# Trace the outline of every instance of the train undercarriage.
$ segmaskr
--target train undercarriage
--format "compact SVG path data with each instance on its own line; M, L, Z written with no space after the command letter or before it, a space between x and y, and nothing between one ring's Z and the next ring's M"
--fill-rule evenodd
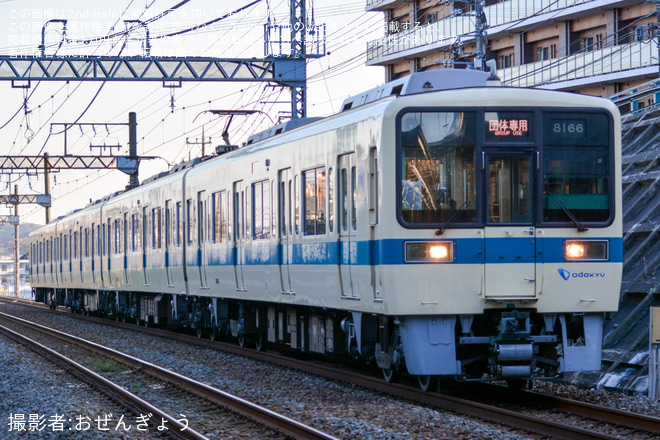
M529 379L554 379L569 371L599 369L602 335L602 314L538 314L534 309L489 309L479 315L394 317L356 312L338 311L227 299L164 294L155 295L112 291L90 291L35 288L35 298L54 307L59 305L70 308L72 312L113 316L116 320L134 322L139 325L173 326L192 329L197 335L215 340L225 337L235 338L241 346L249 345L261 351L268 343L285 345L294 350L323 355L347 355L377 366L387 381L393 381L405 374L416 376L422 389L432 389L438 377L451 377L459 381L478 381L504 379L512 386L519 386Z

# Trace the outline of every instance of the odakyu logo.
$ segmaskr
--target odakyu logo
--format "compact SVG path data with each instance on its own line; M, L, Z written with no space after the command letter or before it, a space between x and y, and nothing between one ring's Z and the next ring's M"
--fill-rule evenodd
M605 273L585 272L571 272L563 268L559 268L558 271L559 275L565 280L567 281L571 278L605 278L606 274Z

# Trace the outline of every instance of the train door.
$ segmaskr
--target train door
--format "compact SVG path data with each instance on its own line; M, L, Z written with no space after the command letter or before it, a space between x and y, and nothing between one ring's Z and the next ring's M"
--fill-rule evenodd
M207 262L205 245L206 229L206 203L204 200L205 191L199 191L197 199L198 226L197 241L197 262L200 279L200 288L208 288L206 272L206 266Z
M234 232L233 236L234 240L233 246L236 289L238 291L245 291L243 276L243 266L245 263L245 244L246 239L245 234L245 195L242 181L238 181L233 183L233 195L234 201L233 206Z
M358 294L354 289L354 270L353 266L357 264L358 255L357 248L357 214L356 197L357 175L355 153L344 155L339 157L339 195L338 199L339 209L339 271L341 290L341 294L343 298L357 298Z
M486 153L485 171L486 197L485 260L485 298L531 298L536 296L535 231L533 217L533 184L534 156L530 153Z
M292 173L292 169L288 168L280 171L278 180L279 188L279 203L278 207L280 231L279 237L281 242L278 248L279 254L278 258L279 262L281 285L281 292L288 294L293 293L291 283L289 270L292 263L293 240L292 201L293 188Z

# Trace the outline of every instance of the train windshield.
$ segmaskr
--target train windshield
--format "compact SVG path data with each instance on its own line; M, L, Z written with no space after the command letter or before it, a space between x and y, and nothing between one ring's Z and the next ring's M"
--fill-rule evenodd
M449 221L453 223L467 223L476 222L475 193L476 189L475 166L475 114L470 112L409 112L402 115L401 122L401 199L402 219L408 224L436 224Z
M609 121L605 114L565 113L553 112L544 114L543 179L543 223L596 222L604 222L609 220L611 215L610 196L611 189L610 168Z

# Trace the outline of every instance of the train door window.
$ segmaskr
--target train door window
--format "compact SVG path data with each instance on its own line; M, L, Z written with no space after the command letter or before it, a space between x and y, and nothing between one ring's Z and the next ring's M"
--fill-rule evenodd
M172 228L171 219L171 201L167 200L165 204L165 224L164 228L165 234L165 249L169 249L171 242L171 226Z
M508 155L504 156L496 155L489 155L488 164L488 189L487 193L488 205L488 223L531 223L532 219L531 188L531 171L529 155Z
M128 252L128 238L129 224L128 213L124 213L123 220L123 236L122 251L121 251L125 256Z
M140 215L137 213L133 213L131 219L131 252L137 252L140 248Z
M331 234L334 230L334 188L333 173L333 169L331 166L328 170L328 174L327 183L328 189L327 193L328 201L328 213L327 217L328 229Z
M72 240L72 259L77 261L78 257L78 232L74 230Z
M276 210L277 203L276 199L277 193L277 184L274 179L271 183L271 193L270 191L271 196L270 200L271 224L271 232L273 237L277 237L277 208Z
M161 207L156 208L152 209L152 220L151 218L152 226L152 249L160 249L162 246L162 239L161 235L162 229L161 220Z
M236 191L234 193L234 216L235 235L235 240L238 242L241 238L241 226L242 226L240 209L241 205L241 199L240 192Z
M212 216L212 243L218 243L223 242L224 235L222 225L224 211L223 200L225 193L224 191L220 191L212 194L211 202Z
M112 219L108 218L107 225L107 256L111 256L113 252L115 252L116 249L115 244L112 227L113 225Z
M351 169L351 197L352 201L351 206L351 229L356 231L357 227L357 195L356 191L357 185L357 175L356 168L354 165Z
M326 231L326 173L323 167L313 169L303 172L303 179L302 184L304 188L303 207L305 225L304 226L304 235L324 235Z
M141 249L145 254L148 247L149 235L148 230L149 232L149 221L148 208L144 207L142 211L141 244L142 244Z
M245 226L244 233L245 233L244 237L249 240L251 236L251 217L250 208L251 204L247 202L249 202L250 198L249 194L250 192L248 187L242 193L243 207L244 211L243 214L243 219Z
M197 199L197 242L198 246L202 245L204 240L206 228L205 221L205 210L204 191L200 191L202 192L198 192Z
M103 255L103 242L104 240L101 225L97 225L97 256L100 257Z
M279 216L280 230L280 236L285 237L288 235L287 230L287 215L286 215L288 207L286 193L287 195L287 182L283 178L280 182L280 194L279 201L280 212Z
M189 247L193 242L193 218L194 220L193 211L193 206L192 199L188 199L186 202L186 221L187 225L186 230L186 243Z
M252 184L252 213L253 235L253 239L266 239L270 238L270 185L268 181L261 181Z
M100 246L101 252L100 256L106 256L106 248L107 242L106 233L107 227L106 223L103 223L101 233L99 238L100 242Z
M369 161L369 200L370 222L372 224L378 224L378 169L377 148L373 146L370 150Z
M120 254L121 250L121 233L120 226L121 224L119 219L115 219L113 222L113 247L114 254Z
M294 227L295 235L298 235L300 232L300 191L299 178L297 174L294 178Z
M69 235L65 234L63 236L63 261L67 261L68 259L68 236Z
M176 247L180 247L182 243L182 234L183 230L182 225L182 202L177 202L176 207L176 231L175 235L176 239Z
M348 212L349 208L348 189L348 173L346 168L342 168L340 174L340 200L342 201L341 206L341 230L345 232L348 230Z

